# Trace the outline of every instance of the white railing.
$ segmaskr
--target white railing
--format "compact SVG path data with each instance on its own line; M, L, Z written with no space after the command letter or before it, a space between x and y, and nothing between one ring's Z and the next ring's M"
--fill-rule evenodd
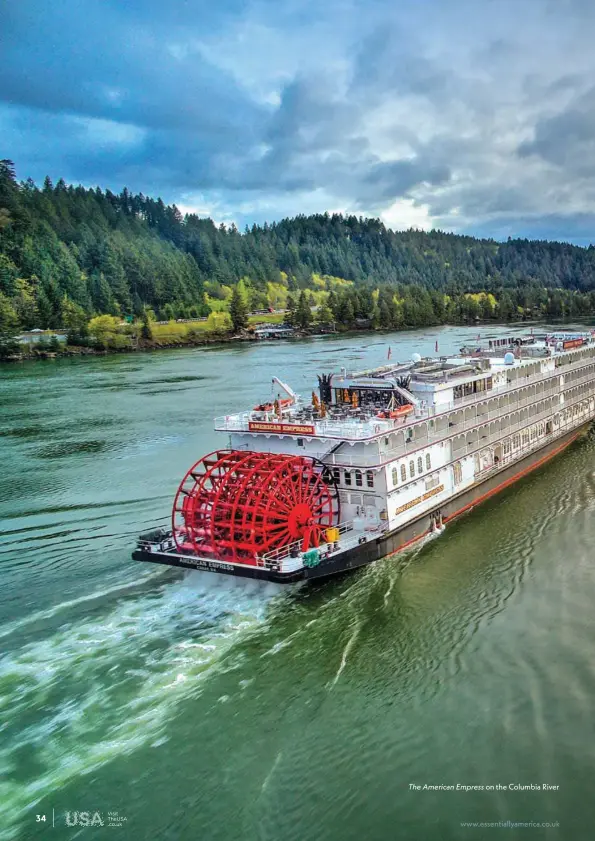
M286 434L281 431L282 424L297 426L314 427L314 434L303 433L303 437L335 438L355 441L368 439L394 428L392 421L378 418L373 416L365 420L349 419L328 419L300 420L290 417L282 419L275 418L265 421L256 417L250 412L243 413L215 418L214 427L216 431L249 431L249 423L254 422L279 423L279 431L273 430L258 433L263 435ZM292 435L299 436L300 432L293 432Z
M568 382L568 374L580 371L595 364L595 357L581 366L569 369L565 367L524 378L520 377L511 382L508 387L480 392L435 406L416 407L414 412L404 418L390 419L381 419L373 416L366 420L329 418L299 421L291 417L279 419L273 412L258 417L251 411L216 417L214 421L214 428L218 431L249 431L249 422L261 422L310 426L314 428L314 436L304 435L304 437L321 437L342 439L348 441L359 441L383 436L390 432L411 427L421 421L447 415L448 413L502 397L509 397L509 406L498 406L493 410L482 413L482 417L492 420L535 402L535 396L518 399L518 393L522 389L548 379L555 385L559 376L565 375L564 391L593 379L589 373ZM548 389L539 397L553 396L561 392ZM298 408L307 405L297 403L293 408ZM269 434L283 434L272 429ZM445 436L440 436L433 441L440 441ZM414 449L420 448L418 443Z
M335 527L339 530L339 539L337 543L323 543L318 547L312 547L320 550L321 554L320 561L321 563L359 544L363 538L366 542L378 536L379 532L385 531L388 525L385 521L370 521L361 528L355 528L354 521L350 520L341 523ZM303 558L302 541L298 540L287 545L263 554L259 559L259 564L269 569L278 567L283 573L304 567Z
M326 457L324 461L329 466L372 468L378 468L392 461L438 443L445 442L473 429L478 428L534 404L528 401L521 402L494 412L488 412L435 433L407 442L400 446L382 450L374 460L371 453L358 455L338 452ZM592 393L579 395L573 399L567 399L564 404L558 404L505 427L501 427L495 440L506 436L538 421L550 418L557 413L595 395ZM576 381L572 383L568 391L585 383ZM482 440L491 441L493 436L488 436ZM559 394L553 394L548 397L559 397ZM595 379L589 381L595 386Z
M266 563L270 562L277 563L282 559L289 556L301 559L302 548L303 540L296 540L291 543L279 548L263 554L259 557ZM340 536L354 529L353 520L349 520L341 523L334 527L339 530Z

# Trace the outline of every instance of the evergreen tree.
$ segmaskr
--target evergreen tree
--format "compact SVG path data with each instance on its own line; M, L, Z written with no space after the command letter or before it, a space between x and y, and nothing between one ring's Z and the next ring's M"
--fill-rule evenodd
M380 303L379 310L379 320L381 328L387 329L392 326L392 321L391 314L389 306L384 298Z
M147 340L151 340L153 336L151 325L151 312L149 308L145 307L142 314L141 321L142 325L141 332L142 337Z
M286 323L291 326L296 326L297 322L297 310L296 303L294 297L290 294L288 294L287 299L287 307L285 319Z
M322 303L318 308L316 315L316 320L318 324L325 325L331 324L334 320L334 316L332 312L327 303Z
M229 312L234 332L238 332L241 330L246 328L248 324L248 309L244 297L237 285L236 287L234 287L231 299Z
M18 351L18 343L13 339L18 328L18 319L17 314L8 297L0 291L0 359L5 358Z
M355 320L355 312L352 300L349 298L345 300L344 305L342 309L342 319L343 323L347 326L352 326Z
M312 313L304 290L302 290L299 297L295 317L296 325L301 329L307 329L312 320Z
M88 320L87 315L83 308L69 299L66 295L61 303L62 325L67 331L67 340L68 344L75 345L85 343L88 337Z

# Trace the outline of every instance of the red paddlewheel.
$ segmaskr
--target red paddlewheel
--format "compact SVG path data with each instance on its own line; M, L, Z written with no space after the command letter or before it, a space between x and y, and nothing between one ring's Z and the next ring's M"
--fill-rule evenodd
M175 498L172 517L175 541L180 551L190 551L216 559L256 565L258 556L300 540L303 552L320 544L323 531L339 521L339 496L332 479L326 475L324 465L314 459L306 457L246 451L223 450L209 454L195 464L184 477Z

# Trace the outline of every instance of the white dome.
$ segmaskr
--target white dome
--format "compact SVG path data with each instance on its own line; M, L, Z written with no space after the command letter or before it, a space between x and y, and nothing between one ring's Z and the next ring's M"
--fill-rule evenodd
M507 365L513 365L514 363L515 358L513 353L511 352L507 352L504 357L504 364Z
M421 360L421 356L419 353L415 352L414 354L413 352L411 359L414 364L420 362Z

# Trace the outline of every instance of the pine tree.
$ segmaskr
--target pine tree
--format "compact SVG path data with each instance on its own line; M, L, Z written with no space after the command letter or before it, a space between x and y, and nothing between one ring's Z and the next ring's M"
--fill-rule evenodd
M348 326L354 325L355 317L355 313L353 303L351 299L347 299L344 304L343 309L342 315L344 323Z
M141 334L143 338L150 341L153 337L151 325L151 311L146 306L143 310L141 319L142 325Z
M312 315L310 306L306 297L306 293L303 289L300 294L296 311L296 325L302 329L307 329L312 320Z
M319 306L316 315L316 320L318 324L325 325L331 324L335 320L332 312L326 303L324 303Z
M229 312L231 319L234 332L238 332L243 329L246 329L248 322L248 309L244 298L240 290L236 284L233 290L231 299Z
M296 326L297 323L296 314L297 309L296 304L294 297L290 294L288 294L287 298L285 322L291 326Z

